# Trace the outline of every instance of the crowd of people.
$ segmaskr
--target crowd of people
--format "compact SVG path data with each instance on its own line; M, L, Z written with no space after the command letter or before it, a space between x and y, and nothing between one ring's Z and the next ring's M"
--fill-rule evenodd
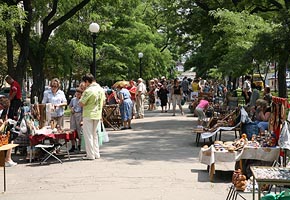
M83 133L85 144L86 156L82 158L85 160L92 160L100 158L99 149L97 127L102 118L102 113L103 105L105 105L106 99L104 90L96 81L92 74L87 74L82 77L82 82L77 89L75 96L71 101L69 105L69 108L71 112L70 128L74 130L78 133L78 141L72 141L72 147L71 152L75 150L80 150L81 140L81 133ZM6 131L10 121L16 122L14 128L18 130L18 134L28 133L28 129L32 131L40 128L41 119L38 104L36 101L32 107L31 105L31 111L33 118L33 123L25 123L26 128L25 130L20 128L22 121L24 120L23 113L20 108L22 103L22 99L20 85L10 76L6 76L5 80L10 86L9 99L3 96L0 99L1 125L0 130L2 133ZM59 79L55 78L50 81L50 85L49 89L44 91L43 97L41 104L48 105L49 111L48 110L49 116L46 116L49 121L48 123L56 124L57 130L64 128L64 110L67 105L67 99L62 89L61 91L61 83ZM6 151L5 166L10 167L18 164L11 159L11 150ZM13 143L18 136L17 134L10 134L9 143Z
M131 80L129 85L125 85L121 84L114 88L106 89L107 104L115 104L119 103L121 108L121 115L123 120L126 121L126 118L123 117L126 112L129 111L131 119L140 119L144 118L144 110L147 106L145 103L148 98L148 109L147 110L151 111L156 110L159 105L162 113L167 113L170 109L172 104L172 115L175 116L176 114L176 105L179 108L181 115L184 115L182 104L189 98L190 92L190 84L187 79L187 78L181 81L177 78L173 80L168 81L164 76L159 79L155 78L156 79L149 80L147 85L142 78L138 78L137 83L135 81ZM123 103L124 93L127 89L128 91L125 100L129 99L132 101L124 111L123 107ZM131 128L129 125L129 127L125 126L123 129Z
M195 113L198 118L198 126L202 125L206 118L205 113L210 104L210 100L206 97L200 99L196 98L202 94L208 94L212 93L215 98L221 98L226 99L227 94L233 90L233 86L230 80L226 86L222 83L205 80L201 78L192 80L186 77L182 79L176 78L168 81L165 77L151 79L147 83L140 77L136 83L133 79L126 84L117 84L110 88L101 87L96 81L92 74L87 74L82 77L81 84L77 87L75 96L68 105L66 97L64 92L61 88L61 83L59 79L55 78L50 81L50 88L44 92L41 104L51 104L50 119L56 123L59 128L64 128L64 115L66 105L70 111L70 128L74 130L78 133L78 139L72 141L72 147L69 152L81 151L81 139L84 138L86 155L83 159L88 160L92 160L100 158L98 135L97 128L102 120L102 112L105 105L119 104L118 105L122 122L122 126L121 130L132 129L132 119L141 119L145 117L144 110L146 107L149 111L156 110L159 105L161 108L161 113L166 113L170 110L170 115L175 116L178 114L176 106L179 109L180 115L184 115L183 105L185 101L193 101L199 99L195 109ZM269 87L265 87L262 99L259 92L251 81L251 77L247 75L243 85L242 95L245 97L245 103L252 118L258 126L261 132L267 130L267 125L270 114L269 105L271 102L271 93ZM18 120L19 115L18 111L21 105L21 91L20 86L11 76L7 76L5 80L10 85L9 104L0 103L1 117L2 130L7 123L7 119ZM6 153L5 166L14 166L18 164L11 159L11 150ZM10 140L11 144L15 138L11 138ZM145 104L148 99L148 108Z
M261 97L256 85L251 80L251 76L247 75L243 84L243 88L242 95L244 96L245 104L247 109L246 109L250 117L258 127L259 129L259 133L260 135L264 135L266 130L268 130L271 111L271 107L270 107L272 100L272 96L271 91L269 86L266 86L263 91L263 96Z
M243 105L248 114L250 120L255 123L258 128L260 135L264 135L268 129L270 116L271 112L271 106L272 96L271 91L269 86L266 86L263 90L263 92L260 92L257 87L252 81L250 75L246 75L243 83L241 96L242 95L244 101ZM220 104L225 104L229 111L229 97L233 97L234 93L238 95L232 89L232 83L228 81L228 85L218 84L213 85L211 81L201 80L200 81L194 80L192 86L193 91L194 89L194 96L200 96L194 103L196 103L194 108L194 112L198 118L198 123L197 128L203 128L206 124L207 118L206 113L209 108L214 106L218 104L220 108ZM237 96L235 97L236 105L233 107L236 108L238 104ZM203 92L203 98L199 95ZM222 99L222 101L216 101L216 99ZM207 98L210 96L211 99ZM205 89L207 87L210 89ZM211 95L208 95L209 92Z

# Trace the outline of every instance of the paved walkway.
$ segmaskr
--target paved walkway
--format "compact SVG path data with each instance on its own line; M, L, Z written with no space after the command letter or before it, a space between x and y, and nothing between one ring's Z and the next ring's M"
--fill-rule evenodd
M214 183L211 183L205 165L199 163L198 158L200 147L196 147L195 142L195 137L192 132L192 128L196 123L196 118L192 117L185 105L185 116L178 115L173 118L172 113L162 113L159 111L147 111L144 119L133 120L132 130L116 131L110 131L110 142L101 147L101 159L93 161L81 161L82 154L75 154L69 161L66 157L63 164L57 163L53 163L46 165L40 165L36 163L27 164L20 160L16 167L6 168L7 178L7 192L0 195L1 200L11 199L20 200L56 200L61 199L78 200L95 199L120 200L225 200L228 192L228 186L231 181L231 177L232 171L218 171L215 177ZM224 165L222 166L217 166L217 169L230 170L234 167ZM0 191L3 189L3 181L0 181ZM3 167L0 170L0 180L2 179ZM252 197L248 195L249 199Z

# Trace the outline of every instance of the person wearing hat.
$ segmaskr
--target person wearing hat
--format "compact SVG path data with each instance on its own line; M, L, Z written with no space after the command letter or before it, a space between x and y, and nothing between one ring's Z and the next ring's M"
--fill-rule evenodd
M138 83L136 91L136 104L137 114L137 118L144 118L144 104L146 91L146 87L144 83L143 84L143 80L144 79L140 78L138 79Z

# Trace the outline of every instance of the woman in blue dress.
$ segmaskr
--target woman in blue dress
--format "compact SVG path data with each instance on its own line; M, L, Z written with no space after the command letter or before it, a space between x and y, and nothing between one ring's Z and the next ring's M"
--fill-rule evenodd
M123 128L120 130L131 129L131 123L132 115L133 103L131 99L131 95L129 91L129 90L124 87L118 86L118 89L120 89L119 93L119 97L120 103L119 101L120 107L121 118L123 123Z

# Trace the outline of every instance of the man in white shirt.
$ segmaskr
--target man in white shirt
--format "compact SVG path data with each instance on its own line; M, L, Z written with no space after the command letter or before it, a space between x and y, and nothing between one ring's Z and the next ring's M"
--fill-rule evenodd
M145 100L146 88L145 83L144 85L143 80L144 79L140 78L139 77L138 82L136 93L136 102L137 114L137 118L144 118L144 104Z
M245 105L249 104L252 92L251 83L251 76L247 75L246 74L245 79L243 86L243 95L245 99Z

